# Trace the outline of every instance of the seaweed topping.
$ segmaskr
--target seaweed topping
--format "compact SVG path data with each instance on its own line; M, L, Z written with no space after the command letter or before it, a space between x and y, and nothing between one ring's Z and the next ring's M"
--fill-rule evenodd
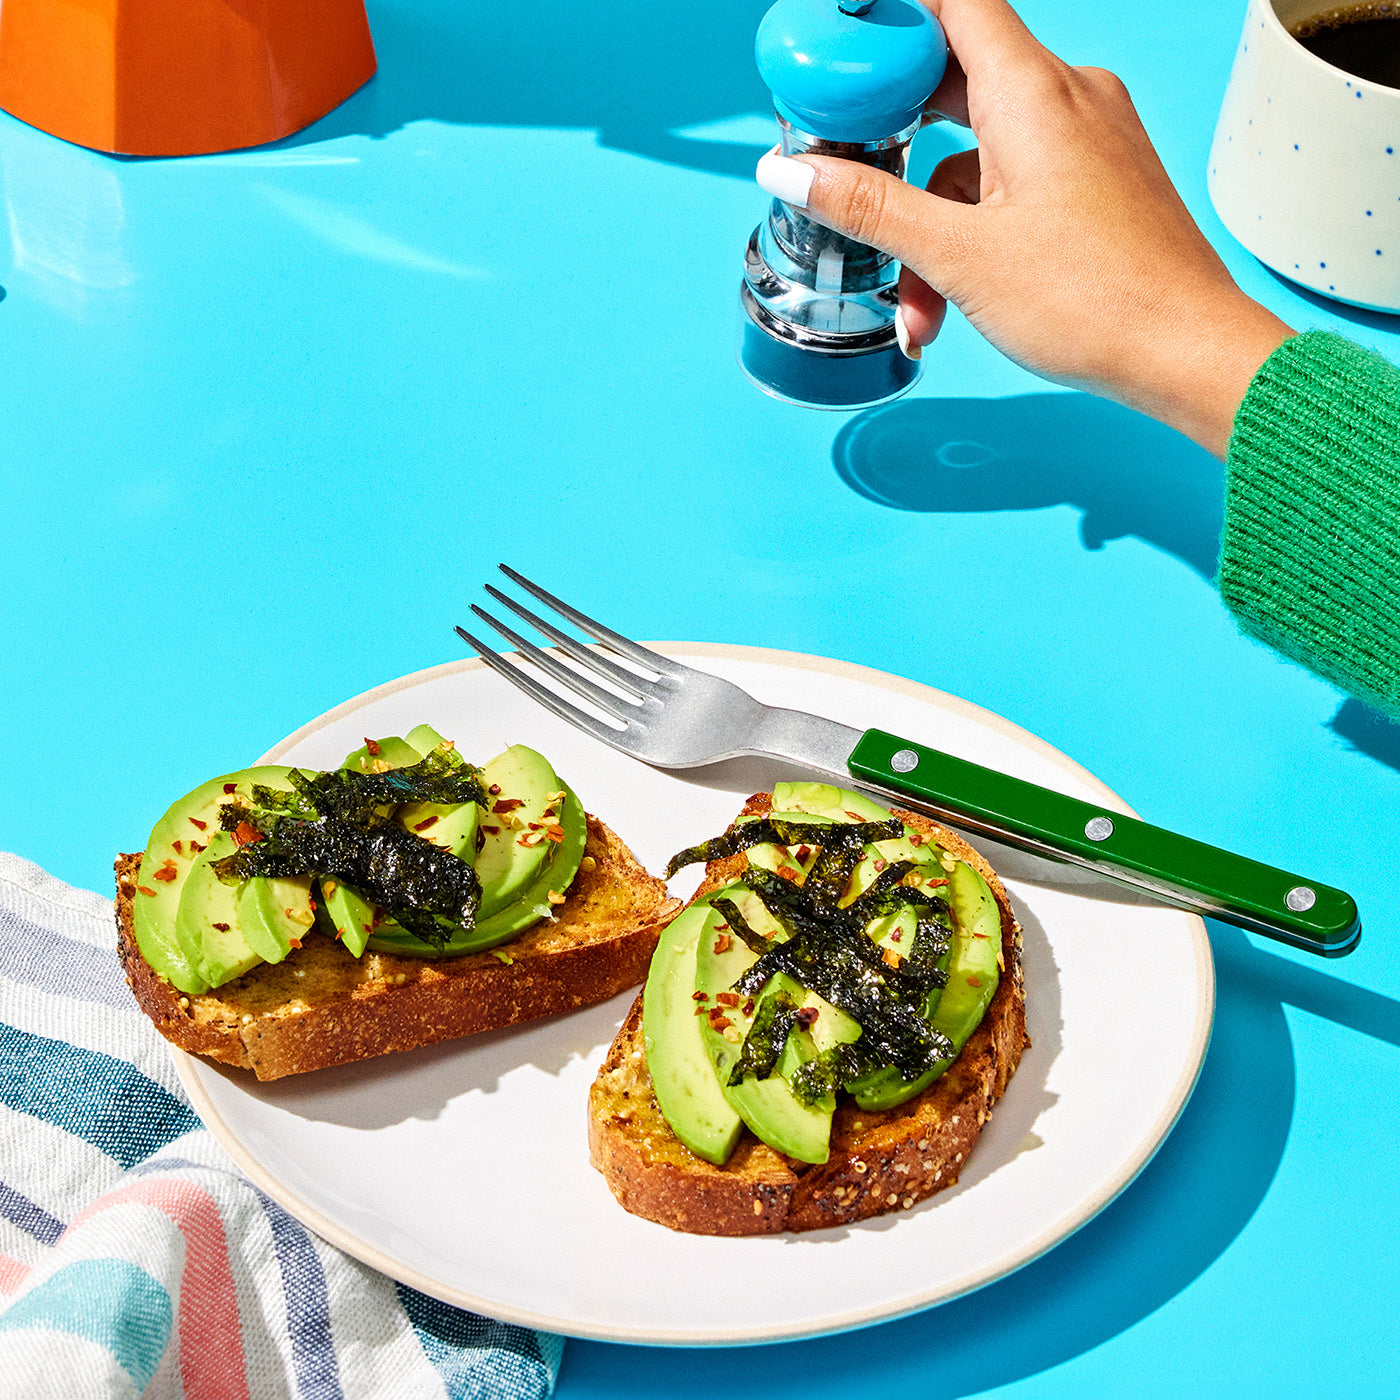
M799 1009L793 998L786 991L777 991L761 1002L728 1080L729 1085L738 1085L749 1073L761 1081L770 1077L785 1046L792 1029L798 1023Z
M762 937L747 923L733 900L721 895L712 901L730 929L757 957L730 989L743 997L757 996L773 977L782 973L852 1017L862 1028L857 1042L834 1045L796 1069L790 1081L795 1096L812 1103L875 1069L893 1065L907 1083L953 1055L952 1041L931 1026L924 1014L930 992L947 984L947 973L937 965L950 945L951 923L947 899L905 882L921 867L909 860L890 862L863 893L843 907L841 902L868 844L905 835L902 821L820 824L769 818L738 824L723 835L677 854L668 865L667 876L695 860L716 860L764 843L819 848L805 879L788 878L751 864L736 881L758 896L783 933L777 938ZM780 991L763 999L728 1081L734 1085L750 1073L761 1079L770 1076L801 1013L791 998ZM867 931L872 921L907 907L914 909L917 933L901 957L878 947Z
M666 868L665 878L669 879L681 869L691 864L722 859L759 844L800 845L843 847L850 843L857 851L866 843L903 836L903 825L896 817L880 823L826 824L794 821L770 816L737 824L719 836L674 855Z
M474 928L482 890L474 867L399 824L392 816L397 803L420 801L447 803L487 800L477 772L450 750L436 749L418 764L373 775L347 771L312 773L292 770L290 793L254 786L251 806L231 802L220 809L220 823L240 843L237 851L212 865L217 877L230 884L261 876L283 877L307 874L335 879L380 907L405 930L434 948L444 948L456 931Z

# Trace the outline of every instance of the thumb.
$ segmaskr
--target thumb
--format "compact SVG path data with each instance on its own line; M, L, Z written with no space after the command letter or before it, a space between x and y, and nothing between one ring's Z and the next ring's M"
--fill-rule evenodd
M791 158L771 151L759 159L756 181L768 194L806 213L810 218L854 240L878 248L917 272L932 288L946 293L959 260L959 250L968 244L968 220L976 215L973 207L919 190L893 175L857 162L807 154Z

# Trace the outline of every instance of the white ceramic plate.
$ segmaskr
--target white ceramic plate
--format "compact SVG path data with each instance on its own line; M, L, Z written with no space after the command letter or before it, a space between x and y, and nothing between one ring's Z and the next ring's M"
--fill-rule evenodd
M898 1214L811 1234L736 1240L682 1235L624 1213L587 1160L585 1095L631 995L576 1015L267 1084L177 1053L180 1074L199 1113L250 1177L305 1224L355 1257L428 1294L487 1315L570 1335L655 1344L730 1344L812 1336L894 1318L981 1287L1039 1256L1106 1206L1146 1164L1185 1106L1205 1054L1213 1007L1213 969L1203 923L1191 914L1148 906L1087 876L994 850L1024 928L1029 1030L1033 1043L956 1187ZM653 770L590 740L526 699L475 660L434 668L364 694L298 731L258 761L331 767L364 739L430 722L479 763L516 741L544 751L589 807L617 828L647 867L659 871L673 852L722 830L747 795L794 771L751 759L678 775ZM731 647L657 644L773 703L814 711L857 727L878 726L1121 811L1131 810L1093 777L1043 742L987 712L928 688L866 669L797 655ZM699 872L689 872L674 887L687 894Z

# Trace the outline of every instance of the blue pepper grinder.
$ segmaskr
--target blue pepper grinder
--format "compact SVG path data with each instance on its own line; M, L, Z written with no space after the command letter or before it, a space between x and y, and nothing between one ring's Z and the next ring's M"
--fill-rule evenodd
M744 314L738 359L746 375L767 394L799 405L844 410L868 407L900 396L917 380L921 365L900 353L894 324L899 266L891 257L812 222L801 210L774 199L768 216L748 241L741 298ZM909 145L919 127L924 104L943 76L948 52L940 25L917 0L777 0L760 24L755 44L758 69L773 95L784 155L812 152L861 161L903 178Z

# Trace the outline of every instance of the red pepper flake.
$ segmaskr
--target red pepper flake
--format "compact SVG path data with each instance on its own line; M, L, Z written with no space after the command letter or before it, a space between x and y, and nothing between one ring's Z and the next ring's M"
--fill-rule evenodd
M289 946L293 949L299 949L302 945L300 939L293 938L289 940Z
M379 742L366 737L364 741L364 745L369 755L373 757L379 756L381 752L381 746Z
M148 896L155 897L156 891L144 885L138 885L137 888L138 893Z
M341 940L343 937L343 930L336 926L334 928L334 936L337 940Z
M735 993L728 991L717 994L715 998L716 1003L727 1008L734 1008L739 1005L741 998Z
M556 826L552 826L545 830L546 839L556 844L562 842L565 838L565 833L562 827Z
M172 844L174 851L178 854L183 854L183 844L181 840L177 839Z
M789 881L796 881L800 876L801 872L793 867L786 865L778 866L777 873L779 877Z
M885 859L877 857L873 863L874 869L878 872L884 871L887 867L887 862Z
M734 1023L718 1009L712 1009L708 1014L709 1023L714 1030L722 1031L730 1027Z
M263 839L262 833L248 821L240 821L233 833L236 842L240 847L258 842Z
M428 817L421 822L414 825L412 829L416 832L421 832L427 830L438 822L439 816L435 814Z
M525 805L524 800L515 798L502 798L493 804L492 809L493 814L508 814ZM499 792L499 788L493 787L493 793Z
M212 927L217 930L225 933L230 931L231 925L225 922L216 922L211 925Z
M745 1003L742 1014L746 1017L753 1017L756 1004L754 997L750 997Z
M233 795L237 790L237 786L236 782L226 782L223 786L223 791L225 795Z
M314 912L318 907L316 900L309 897L308 902L309 908Z
M948 885L949 881L945 878L937 879L925 879L923 884L927 887L932 888Z
M154 872L152 877L155 881L166 882L171 882L178 878L178 871L169 865Z
M695 1016L699 1016L707 1014L707 1009L703 1006L697 1006L694 1012Z
M540 830L543 824L539 822L530 822L527 827L531 830Z
M845 810L844 815L850 818L853 822L862 823L866 819L860 814L849 810Z
M197 818L191 817L188 819L192 825L202 832L207 830L208 822Z
M488 789L488 793L493 796L497 796L501 793L502 789L499 784L491 784Z
M979 987L982 985L981 980L977 975L969 975L966 979L969 985Z
M812 854L812 847L806 844L799 845L795 852L796 859L805 860Z
M499 825L493 825L483 824L480 829L483 832L492 835L498 835L501 829Z
M902 941L902 932L896 929L891 935L891 941L896 942Z
M909 836L910 844L915 847L921 846L924 842L925 838L923 834L918 832L912 832Z
M726 922L715 924L716 931L724 931L729 929L730 925Z
M887 948L882 951L882 959L884 963L894 969L898 969L902 961L900 954L893 949Z
M698 991L698 990L692 994L692 1000L699 1002L702 1002L708 1000L708 994L703 991Z
M802 1006L794 1014L794 1022L804 1030L810 1029L817 1020L819 1016L818 1008L811 1006Z
M717 937L713 946L714 953L718 954L722 954L728 951L732 944L732 937L727 933L721 933Z
M188 847L190 854L196 854L201 853L207 848L207 844L201 844L191 839Z

